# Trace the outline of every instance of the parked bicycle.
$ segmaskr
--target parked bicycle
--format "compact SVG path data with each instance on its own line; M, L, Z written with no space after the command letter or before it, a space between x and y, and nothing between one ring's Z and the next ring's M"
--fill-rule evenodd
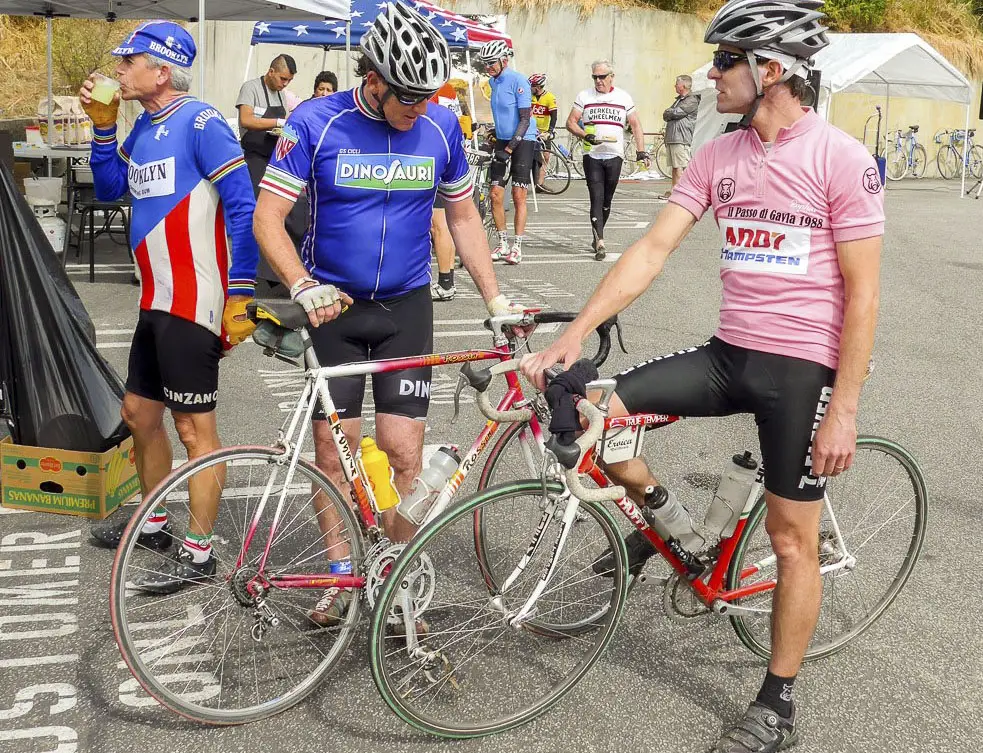
M927 154L925 148L917 142L918 125L911 125L903 135L901 129L895 130L893 147L886 150L886 178L897 181L910 174L913 178L922 178L927 162Z
M964 171L968 171L969 175L976 179L983 179L983 147L974 144L975 129L969 129L967 138L967 131L963 129L951 130L945 129L937 132L934 137L935 143L940 145L936 157L936 161L939 173L942 178L947 180L962 177ZM968 143L963 143L968 137Z
M586 386L604 393L597 407L581 398L576 409L589 420L589 430L571 446L562 446L551 438L539 477L497 485L457 503L418 534L401 555L378 596L369 643L373 677L387 704L406 722L432 734L449 737L474 737L506 730L537 718L566 695L598 660L617 628L631 580L622 536L603 502L613 502L634 528L642 531L672 568L662 599L667 614L678 620L729 618L740 641L759 657L769 657L771 599L777 582L776 561L764 523L766 514L760 469L736 518L729 517L731 529L715 530L709 549L689 555L661 539L622 487L612 486L598 460L600 456L627 459L640 453L645 431L675 423L680 417L650 414L606 418L607 403L617 383L601 379ZM913 457L895 442L867 435L858 439L855 463L848 473L828 481L818 545L823 587L820 620L805 657L808 661L831 655L869 628L896 598L913 570L925 535L928 501L924 479ZM517 367L513 361L482 369L486 380L478 380L479 406L494 421L498 416L488 399L481 399L482 384ZM392 615L400 615L404 631L416 635L411 646L392 634ZM597 573L598 556L608 548L613 554L613 569ZM415 598L424 589L428 599Z
M537 154L537 162L535 168L535 176L537 180L537 192L553 195L559 195L566 191L570 184L572 175L571 158L569 151L554 138L542 142L543 152ZM540 172L545 170L540 181Z
M648 146L649 153L653 155L654 165L664 177L671 177L671 172L668 163L667 149L664 140L664 131L645 135L652 136L653 140ZM638 170L636 155L636 149L630 127L625 130L625 153L621 175L622 179L628 177ZM572 166L577 175L582 179L584 178L583 169L584 144L582 140L570 134L568 149Z
M488 319L494 339L492 349L448 353L319 367L306 329L307 315L299 305L286 300L251 304L249 316L259 323L254 338L270 356L305 367L303 392L272 445L231 447L206 454L176 469L137 506L116 553L111 578L110 609L115 637L126 664L147 693L169 709L198 722L223 725L258 721L293 706L315 690L343 655L358 628L363 609L375 607L383 582L406 544L390 542L379 528L378 510L369 480L347 441L331 395L331 378L388 372L405 369L511 358L521 345L514 328L573 321L576 313L529 311ZM216 519L208 523L219 568L215 576L166 597L149 595L128 587L137 577L157 571L166 555L139 542L140 531L157 506L167 506L172 547L180 545L190 520L189 487L215 484L222 498ZM498 414L512 421L488 455L478 487L537 473L544 455L541 422L549 414L539 393L525 394L515 374L509 374L507 391L497 405ZM351 503L303 453L316 405L324 409L351 494ZM433 507L423 519L423 528L449 504L502 424L489 420L442 489L433 491ZM320 627L307 618L321 592L334 587L354 589L356 596L335 627ZM347 546L354 567L351 575L331 574L329 564L338 546ZM597 361L603 363L610 349L614 318L598 328ZM424 584L430 577L422 570L416 608L429 603L433 592ZM445 657L434 654L428 673L437 678ZM413 630L404 637L411 648L417 645Z

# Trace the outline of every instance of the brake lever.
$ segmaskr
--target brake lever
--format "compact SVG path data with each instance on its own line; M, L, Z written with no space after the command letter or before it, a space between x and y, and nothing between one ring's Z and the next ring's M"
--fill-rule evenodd
M616 319L615 323L615 327L619 346L624 354L629 354L624 343L622 335L622 329L620 319Z
M458 384L454 394L454 401L453 399L454 411L453 416L451 420L451 424L455 424L459 418L460 398L461 393L468 384L468 380L463 373L459 373Z

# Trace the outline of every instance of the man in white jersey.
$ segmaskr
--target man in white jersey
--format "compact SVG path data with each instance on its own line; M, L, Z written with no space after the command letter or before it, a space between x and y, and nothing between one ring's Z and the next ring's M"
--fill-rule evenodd
M606 60L599 60L591 64L593 87L583 90L577 97L567 119L567 130L585 141L583 165L590 198L590 214L595 260L603 260L606 254L603 233L610 212L612 200L620 177L625 151L625 128L630 125L636 146L636 158L649 166L649 156L644 150L643 130L632 97L625 91L614 86L614 72L611 63Z
M740 129L711 141L699 150L649 232L616 262L577 319L550 348L526 358L522 371L543 386L543 369L559 361L569 366L580 355L581 343L594 326L627 307L660 274L667 259L707 209L712 209L721 233L721 274L723 294L718 332L704 345L652 360L618 375L610 416L644 412L697 416L754 413L765 472L766 527L777 561L778 579L773 598L770 661L764 684L742 719L713 748L719 753L772 753L797 742L793 684L815 629L822 593L817 545L825 482L849 468L855 455L859 393L872 349L879 297L879 263L884 219L882 190L872 158L858 141L828 124L800 103L812 57L828 44L819 0L730 0L711 21L704 39L717 46L709 76L718 91L717 108L721 113L744 113ZM659 485L643 460L608 465L608 473L639 504ZM659 500L677 512L678 529L669 532L696 552L704 545L673 496L660 489ZM626 539L631 569L637 573L654 549L638 530ZM593 563L595 572L608 573L614 560L606 553Z

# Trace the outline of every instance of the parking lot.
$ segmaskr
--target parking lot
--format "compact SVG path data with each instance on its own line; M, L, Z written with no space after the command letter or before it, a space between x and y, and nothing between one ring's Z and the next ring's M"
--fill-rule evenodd
M340 670L306 702L273 719L246 727L211 730L184 721L148 701L120 660L107 613L110 553L88 545L86 520L0 509L0 750L20 753L182 750L233 751L514 751L552 753L563 751L702 751L710 748L723 726L739 715L758 688L765 666L741 645L725 619L667 620L660 588L636 589L611 647L582 683L554 709L532 724L498 736L470 742L441 742L415 732L390 713L372 683L363 638L357 638ZM955 183L910 181L889 186L875 373L861 398L860 432L895 438L917 457L930 488L930 521L922 557L905 591L877 624L843 652L803 669L797 688L803 753L973 750L978 743L978 715L983 699L983 633L972 611L983 569L978 472L983 433L983 317L980 312L983 268L979 232L983 203L959 197ZM608 260L596 263L590 250L585 188L578 182L560 197L540 197L540 212L531 214L521 266L496 266L504 293L528 305L576 311L621 252L644 232L662 206L654 201L664 182L621 184L608 229ZM629 355L614 352L602 373L613 373L637 361L704 341L715 329L720 290L718 229L706 217L670 260L662 278L622 316ZM221 436L227 444L270 442L304 383L299 372L246 342L223 361L218 414ZM686 421L650 436L647 455L656 459L661 477L695 513L704 511L710 496L685 481L694 473L718 473L733 452L757 448L751 418ZM138 299L123 248L102 243L94 285L73 257L68 268L95 324L99 350L124 375ZM457 299L434 305L437 351L487 347L491 339L480 323L487 312L465 272L459 271ZM459 422L450 424L456 370L450 367L434 374L427 444L469 444L484 420L466 402ZM553 336L544 330L533 336L532 347L543 347ZM42 579L48 583L40 595L23 588Z

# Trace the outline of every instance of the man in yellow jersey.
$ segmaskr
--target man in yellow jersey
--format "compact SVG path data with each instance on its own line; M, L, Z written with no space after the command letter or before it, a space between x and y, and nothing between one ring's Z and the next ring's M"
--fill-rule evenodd
M535 161L536 181L537 188L542 188L546 169L550 156L549 145L555 136L555 129L558 112L555 96L550 92L546 90L547 76L543 73L536 73L529 77L532 94L532 114L536 121L540 142L537 146Z

